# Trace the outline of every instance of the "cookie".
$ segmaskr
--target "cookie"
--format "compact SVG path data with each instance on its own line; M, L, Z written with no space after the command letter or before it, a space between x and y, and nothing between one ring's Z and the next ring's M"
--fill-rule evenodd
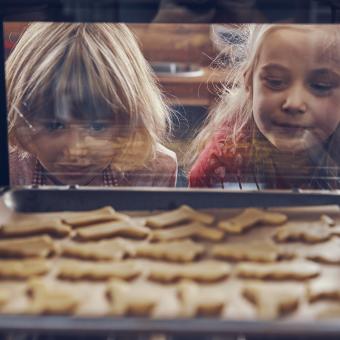
M151 240L164 241L176 240L186 238L195 238L203 240L213 241L217 241L221 240L224 236L224 232L216 228L208 227L203 224L199 222L191 222L191 223L163 230L159 230L151 232Z
M256 306L257 312L257 318L262 319L271 320L279 317L283 314L296 310L299 304L299 300L301 295L301 287L291 284L280 284L278 285L253 283L251 284L246 284L242 290L243 296Z
M314 277L318 276L320 274L321 270L320 266L312 262L306 261L296 261L290 262L286 261L273 264L271 263L242 263L237 265L235 269L237 276L244 278L278 280L303 280Z
M129 284L121 280L115 279L110 282L107 287L106 292L110 304L109 311L109 315L120 316L130 315L147 316L152 316L153 311L161 300L162 296L158 292L153 289L146 289L142 287L133 287Z
M281 251L276 245L269 241L247 241L249 242L229 243L214 245L211 250L212 257L223 259L235 261L267 262L274 262L283 258L290 258L293 256L290 253Z
M146 225L152 228L162 228L167 227L173 225L180 224L184 222L194 221L203 223L204 224L209 224L213 223L214 219L212 215L204 213L198 212L186 205L182 205L182 206L175 210L169 211L171 212L166 212L151 216L146 219Z
M50 314L54 315L59 314L63 315L66 314L73 314L77 308L79 304L79 302L75 295L68 291L59 287L55 284L47 284L39 280L33 279L28 283L27 288L27 293L31 300L26 313L31 314Z
M0 279L25 279L46 274L49 270L50 266L48 262L42 259L23 259L21 260L0 260Z
M224 293L216 290L212 287L203 289L195 283L190 281L182 281L177 287L177 295L181 305L180 316L185 317L191 318L199 315L212 316L220 316L221 313L226 303L226 297Z
M0 308L2 307L10 300L11 296L10 292L6 289L4 288L0 288Z
M201 282L215 282L225 278L230 275L231 271L231 266L223 262L211 260L206 260L199 262L195 263L181 264L159 263L151 266L148 277L151 280L164 283L168 283L177 281L183 279L187 279L196 281Z
M190 240L183 240L181 241L177 241L149 244L151 243L142 243L136 247L136 255L153 259L161 260L165 260L179 262L190 262L194 260L199 256L203 254L205 247L202 245L194 242Z
M307 294L309 302L313 302L321 299L340 300L340 286L338 280L330 280L332 279L326 277L322 277L322 278L309 282L307 286Z
M331 264L340 264L340 240L337 238L332 238L332 239L324 243L312 246L307 249L303 249L302 255L307 259L322 263Z
M84 241L90 241L119 236L133 238L144 238L148 236L150 232L150 229L133 223L131 219L119 221L109 222L88 227L84 227L77 229L75 236L77 238Z
M325 214L323 214L320 216L320 220L325 224L331 226L335 226L336 224L335 220L329 216Z
M323 320L336 320L338 323L338 321L340 317L340 305L328 305L330 306L326 306L317 312L316 317L316 319Z
M303 222L295 223L291 222L281 227L277 230L273 236L274 240L278 242L299 241L309 243L314 243L326 241L330 238L332 234L331 229L328 225L324 224L320 222Z
M279 225L284 223L287 221L287 217L285 214L274 212L270 212L263 210L255 208L248 208L243 210L243 212L236 216L232 218L225 220L220 221L218 224L219 227L228 233L235 234L240 234L252 227L259 224L268 225Z
M33 237L7 240L0 241L0 257L17 257L21 258L30 257L39 257L44 258L55 252L55 247L52 239L46 235Z
M105 241L80 243L72 242L66 244L61 247L61 255L65 257L77 258L78 259L98 261L113 260L115 261L120 260L128 256L135 256L135 248L133 244L127 240L116 238L116 239Z
M65 213L62 219L66 224L70 225L75 228L81 227L82 226L95 224L104 222L122 220L128 218L128 216L117 212L110 206L107 206L100 209L90 211L76 212Z
M28 217L23 220L2 225L0 229L0 236L9 237L15 237L28 236L42 234L47 234L56 236L60 237L64 237L70 235L72 229L68 226L63 223L60 219L53 218L40 217L42 218L36 217Z
M132 279L136 277L141 273L141 269L139 267L136 263L124 261L124 262L101 263L97 263L73 260L63 260L59 266L57 276L58 278L68 280L107 280L111 278L118 278L126 280Z

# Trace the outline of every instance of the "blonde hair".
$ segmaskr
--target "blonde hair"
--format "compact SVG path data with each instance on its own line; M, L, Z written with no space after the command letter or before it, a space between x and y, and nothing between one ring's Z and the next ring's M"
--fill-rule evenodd
M156 144L164 141L171 126L169 111L165 104L150 67L140 51L138 44L128 27L123 24L89 23L34 23L29 26L22 36L6 62L6 75L9 118L9 138L12 148L22 148L20 137L16 131L16 127L29 122L37 116L51 114L64 116L72 113L76 119L80 117L106 114L106 118L111 117L118 124L124 124L129 127L125 144L117 163L132 162L136 168L144 166L147 161L155 156Z
M189 169L203 149L215 134L221 131L225 131L227 125L230 130L230 135L226 137L230 142L236 146L238 137L245 127L252 131L255 127L252 114L252 83L253 73L256 67L263 42L268 35L273 32L285 28L305 29L316 28L322 28L333 33L335 39L325 39L325 49L327 49L335 43L340 41L335 25L267 24L249 24L241 25L234 33L239 35L236 39L245 43L226 46L226 52L229 55L232 68L226 77L226 83L219 102L209 113L207 118L204 123L202 128L196 135L187 153L186 162L187 169Z

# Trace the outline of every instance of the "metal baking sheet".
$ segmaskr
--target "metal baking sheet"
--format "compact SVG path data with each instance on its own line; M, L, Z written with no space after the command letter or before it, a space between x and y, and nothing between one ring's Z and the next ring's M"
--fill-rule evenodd
M9 190L3 194L3 199L7 207L19 212L46 212L62 210L67 211L88 210L110 205L119 210L154 210L173 209L183 204L187 204L195 208L239 208L251 206L255 207L296 206L307 206L340 204L340 191L278 191L274 190L248 191L230 191L215 189L197 189L193 190L183 189L139 188L86 188L52 187L45 186L38 188L20 188Z
M195 191L181 190L141 189L75 189L63 188L27 189L23 188L7 191L0 200L0 213L4 216L14 211L29 212L41 212L67 210L83 210L95 208L110 204L119 210L148 210L172 208L184 203L197 208L226 208L252 206L315 206L335 204L339 203L339 194L335 192L261 192L234 192L202 190ZM340 324L338 320L330 321L297 321L289 320L271 321L225 320L212 318L180 319L169 320L129 317L122 318L108 317L27 316L13 315L0 315L0 332L13 332L61 334L91 334L95 335L122 334L126 335L155 334L207 335L240 336L282 336L293 338L301 336L310 338L324 336L340 336Z
M306 322L264 321L244 321L222 320L202 318L184 320L154 320L143 318L133 318L129 317L121 318L81 318L58 316L0 316L0 331L4 332L47 333L70 333L82 335L91 335L123 334L128 335L137 334L156 334L207 335L211 336L216 335L245 336L281 336L293 338L299 337L308 338L338 336L340 335L340 325L338 321Z

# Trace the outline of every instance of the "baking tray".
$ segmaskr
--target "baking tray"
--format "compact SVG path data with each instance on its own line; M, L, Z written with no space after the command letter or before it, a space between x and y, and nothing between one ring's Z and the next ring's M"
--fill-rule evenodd
M43 186L32 188L23 187L5 191L2 196L6 206L18 212L36 212L67 211L74 210L74 211L94 209L109 205L118 210L156 210L173 209L183 204L187 204L197 209L212 208L240 208L252 206L257 207L276 207L325 205L340 204L340 191L297 190L293 191L283 190L229 191L221 189L203 189L147 188L130 187L120 188L84 187L72 187L66 186L56 187Z
M318 206L322 205L339 204L340 197L338 192L323 192L315 191L303 192L281 191L250 191L234 192L222 190L194 190L130 188L105 189L101 188L45 188L19 188L6 191L0 199L0 214L10 214L14 211L23 212L41 212L67 210L82 210L98 208L110 204L118 210L148 210L173 208L182 204L188 204L196 208L230 208L252 206ZM118 318L114 317L46 316L34 316L0 315L0 332L21 332L39 334L64 334L95 335L122 334L129 337L154 334L160 334L196 336L201 335L210 337L214 335L228 336L261 337L310 338L331 337L340 338L340 324L338 320L330 321L295 321L291 320L267 321L225 320L212 318L179 319L167 320L132 317Z
M261 336L257 339L267 339L267 337L280 337L295 339L299 336L299 340L324 337L338 339L340 334L340 325L338 321L302 322L268 321L245 321L223 320L201 318L182 320L154 320L143 318L134 318L130 317L120 318L82 318L55 316L0 316L0 332L18 332L46 334L48 333L59 334L99 335L118 334L123 334L128 336L139 335L161 334L190 336L194 335L207 336L232 336L240 338L244 337Z

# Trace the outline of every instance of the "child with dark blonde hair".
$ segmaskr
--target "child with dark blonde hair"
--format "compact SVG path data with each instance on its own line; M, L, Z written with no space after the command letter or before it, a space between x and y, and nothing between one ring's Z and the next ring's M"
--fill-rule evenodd
M175 186L177 173L177 156L163 145L171 128L170 115L156 84L149 66L144 58L134 37L126 25L116 24L33 23L25 31L6 62L6 74L9 116L10 172L12 185L43 184L55 185L65 184L120 186Z

